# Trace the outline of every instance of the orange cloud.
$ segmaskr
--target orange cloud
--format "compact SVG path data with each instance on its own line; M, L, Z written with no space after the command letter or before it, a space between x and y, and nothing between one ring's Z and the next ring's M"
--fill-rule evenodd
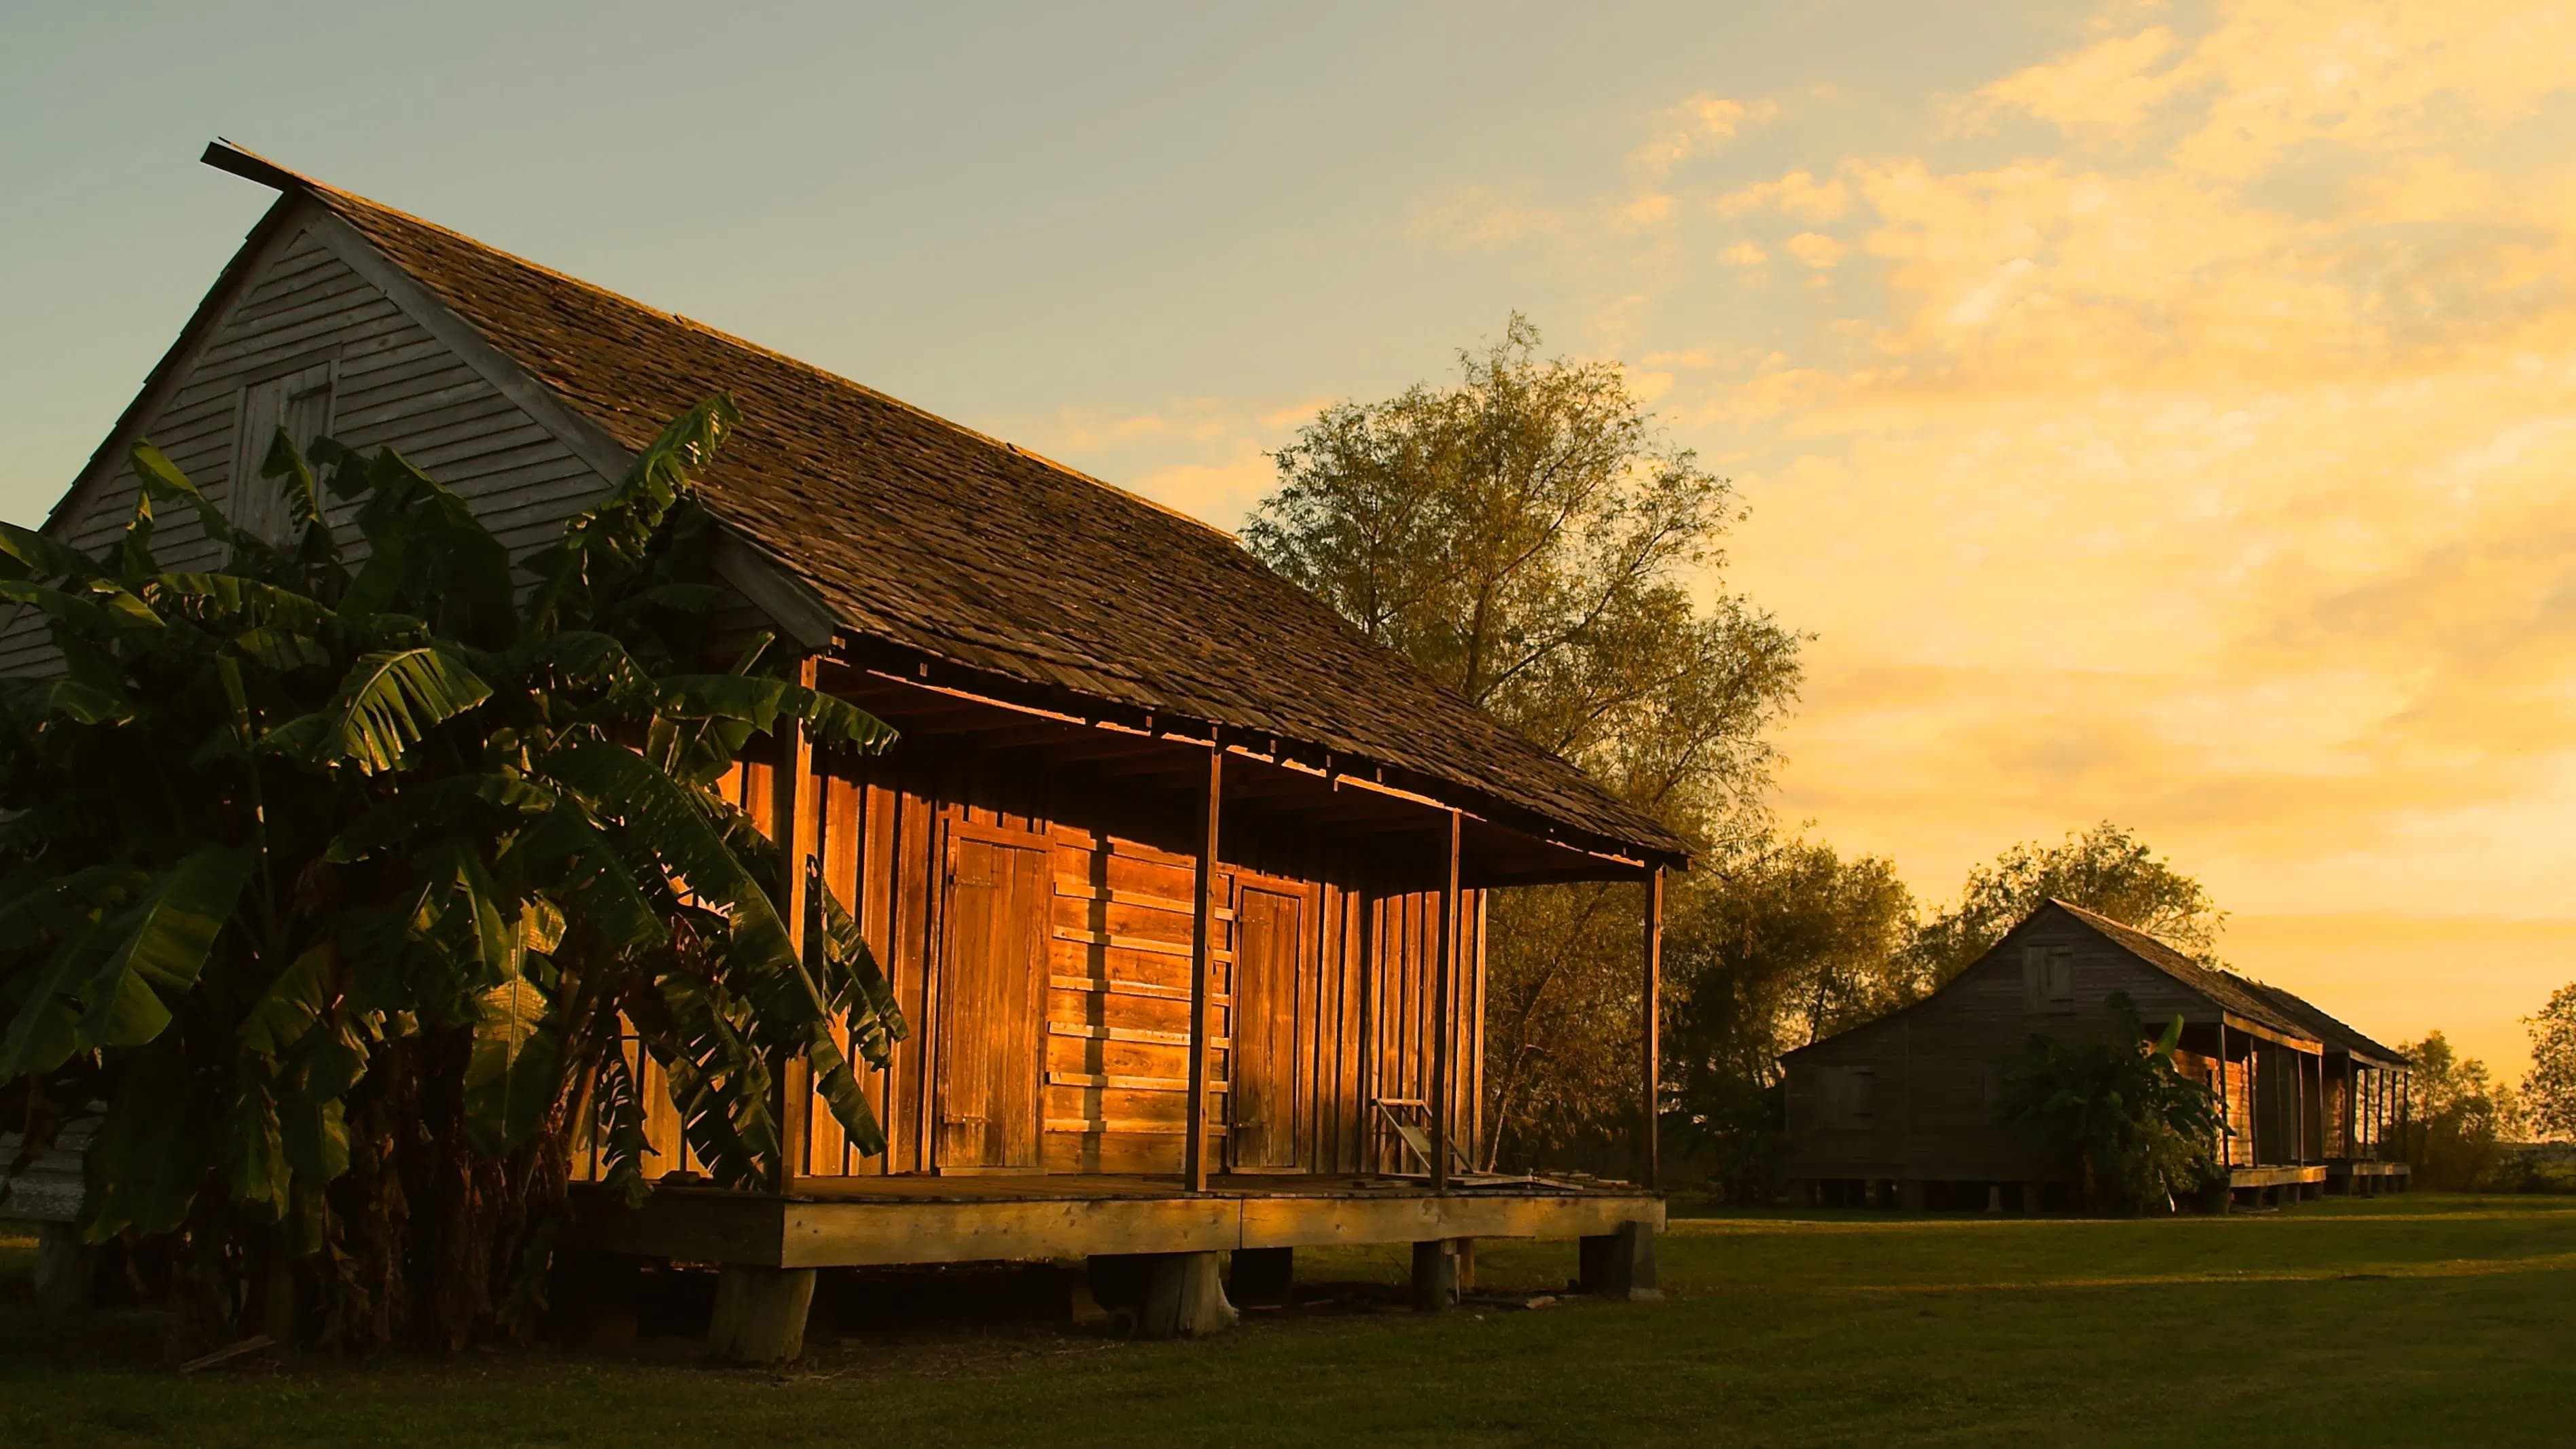
M1631 153L1628 161L1633 169L1650 176L1664 176L1689 159L1725 143L1746 127L1766 124L1779 114L1776 102L1765 100L1746 102L1701 91L1660 112L1661 129Z

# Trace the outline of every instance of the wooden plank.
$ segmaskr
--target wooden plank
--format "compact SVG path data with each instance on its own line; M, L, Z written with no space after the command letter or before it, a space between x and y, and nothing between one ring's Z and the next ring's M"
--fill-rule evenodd
M1440 892L1435 954L1432 965L1435 972L1432 1016L1433 1026L1431 1089L1427 1096L1432 1105L1431 1179L1435 1191L1446 1191L1450 1178L1450 1141L1453 1104L1451 1081L1455 1007L1453 996L1459 946L1458 915L1463 816L1454 809L1448 812L1443 883Z
M1055 893L1060 898L1089 900L1104 903L1113 903L1188 915L1195 910L1191 902L1142 892L1114 889L1059 875L1055 881ZM1233 911L1219 906L1211 913L1218 919L1232 920Z
M1334 1198L1248 1197L1242 1201L1242 1247L1269 1248L1422 1241L1453 1238L1521 1238L1594 1236L1616 1230L1623 1222L1645 1222L1660 1230L1666 1221L1663 1200L1652 1195L1560 1195L1452 1194L1437 1196L1416 1194Z
M1153 938L1117 935L1091 930L1058 926L1053 931L1054 939L1079 944L1187 958L1193 956L1194 948L1190 942L1167 941ZM1211 959L1222 962L1233 960L1230 952L1218 948L1211 953ZM1230 920L1234 917L1231 911L1212 912L1212 920Z
M2314 1054L2323 1052L2321 1042L2288 1034L2255 1022L2231 1012L2222 1013L2222 1021L2232 1030L2297 1051Z
M1191 956L1191 991L1189 1029L1184 1043L1188 1046L1187 1130L1184 1136L1184 1179L1191 1191L1205 1191L1209 1177L1206 1124L1210 1049L1209 1017L1212 969L1217 955L1214 937L1224 758L1221 741L1211 740L1202 806L1203 833L1194 867L1194 899Z
M1192 1041L1192 1033L1094 1026L1082 1023L1049 1022L1047 1028L1049 1035L1111 1041L1173 1045L1187 1047ZM1234 1042L1228 1037L1210 1037L1206 1045L1212 1050L1230 1050Z
M1652 1190L1660 1187L1660 994L1665 877L1664 867L1658 866L1648 875L1643 928L1642 1041L1642 1168L1645 1186Z
M1044 1129L1050 1133L1182 1136L1187 1132L1187 1120L1047 1118Z
M1050 976L1050 985L1056 989L1111 995L1119 995L1187 1002L1191 992L1185 987L1175 987L1123 978L1111 978L1057 973Z
M778 898L792 948L802 956L807 940L809 872L820 838L809 790L813 777L813 744L810 732L800 721L785 718L780 726L780 765L771 770L770 834L783 850ZM813 1094L811 1061L799 1050L778 1065L776 1080L779 1156L772 1166L772 1188L781 1192L810 1169ZM797 684L812 690L818 677L818 658L808 653L798 663Z
M1188 1088L1187 1078L1059 1070L1049 1070L1045 1080L1051 1085L1106 1088L1119 1090L1185 1092ZM1210 1083L1210 1095L1222 1094L1230 1089L1227 1083Z
M1240 1239L1240 1205L1230 1199L1194 1198L908 1203L841 1201L788 1204L782 1235L784 1266L811 1267L1044 1259L1119 1253L1230 1251Z

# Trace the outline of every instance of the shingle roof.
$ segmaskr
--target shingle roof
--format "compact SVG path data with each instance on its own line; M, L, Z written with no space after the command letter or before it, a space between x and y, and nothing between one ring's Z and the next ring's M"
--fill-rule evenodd
M643 448L670 418L719 390L735 398L745 419L703 482L710 510L813 587L846 630L1032 686L1325 749L1351 764L1374 763L1514 807L1579 837L1679 864L1687 843L1364 636L1329 608L1255 560L1225 532L821 370L505 254L461 235L281 169L260 179L310 194L571 409L630 450Z
M2412 1065L2410 1058L2395 1049L2387 1047L2293 993L2279 987L2246 978L2229 971L2228 977L2273 1004L2279 1013L2300 1026L2304 1033L2322 1040L2329 1048L2391 1066Z
M2164 973L2228 1011L2269 1028L2308 1038L2312 1033L2270 1001L2254 984L2223 970L2217 970L2203 964L2152 935L2063 900L2052 898L2049 904L2063 910L2143 962Z

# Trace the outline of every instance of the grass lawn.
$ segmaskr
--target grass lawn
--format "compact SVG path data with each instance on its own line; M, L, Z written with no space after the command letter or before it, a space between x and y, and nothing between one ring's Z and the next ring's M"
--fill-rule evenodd
M787 1373L707 1369L677 1337L622 1350L397 1360L360 1367L257 1365L181 1379L157 1367L157 1329L138 1316L94 1315L75 1328L39 1323L25 1298L32 1240L0 1224L0 1445L705 1445L1503 1443L2195 1442L2253 1435L2280 1442L2566 1443L2576 1432L2576 1199L2424 1196L2307 1205L2277 1214L2135 1222L1773 1213L1677 1218L1662 1245L1664 1304L1470 1308L1433 1320L1395 1309L1398 1252L1301 1253L1300 1275L1327 1304L1288 1314L1254 1312L1243 1330L1202 1342L1132 1344L1058 1327L1033 1311L829 1336ZM1571 1275L1571 1243L1487 1244L1479 1268L1488 1289L1544 1290Z

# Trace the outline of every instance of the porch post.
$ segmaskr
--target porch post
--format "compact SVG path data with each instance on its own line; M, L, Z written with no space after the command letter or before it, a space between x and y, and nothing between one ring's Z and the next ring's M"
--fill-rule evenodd
M2220 1114L2219 1146L2220 1164L2222 1168L2232 1167L2232 1121L2229 1112L2227 1037L2223 1011L2217 1026L2217 1071Z
M1216 877L1224 752L1221 735L1212 731L1203 807L1204 832L1197 861L1193 913L1189 1032L1190 1042L1184 1167L1188 1190L1199 1193L1208 1189L1207 1133L1209 1006L1211 984Z
M1446 1192L1450 1182L1450 1133L1453 1104L1452 1096L1455 989L1460 928L1459 917L1462 813L1454 808L1448 811L1444 871L1442 879L1435 963L1434 1044L1430 1110L1432 1147L1431 1184L1435 1192Z
M2249 1044L2246 1103L2248 1112L2249 1134L2249 1165L2262 1166L2265 1160L2263 1149L2265 1135L2260 1116L2262 1108L2262 1085L2259 1080L2261 1047L2258 1041Z
M1642 1033L1643 1183L1650 1191L1660 1187L1660 1014L1661 946L1665 884L1665 868L1656 866L1647 879L1643 930Z
M776 898L792 947L802 956L806 946L809 866L818 844L818 819L807 798L814 756L812 735L801 720L784 721L778 734L779 758L772 772L772 837L783 850L783 872ZM801 1050L780 1062L776 1075L774 1114L781 1148L772 1170L771 1190L785 1194L794 1178L807 1171L810 1148L811 1062ZM819 656L808 653L799 661L796 683L809 690L818 687Z

